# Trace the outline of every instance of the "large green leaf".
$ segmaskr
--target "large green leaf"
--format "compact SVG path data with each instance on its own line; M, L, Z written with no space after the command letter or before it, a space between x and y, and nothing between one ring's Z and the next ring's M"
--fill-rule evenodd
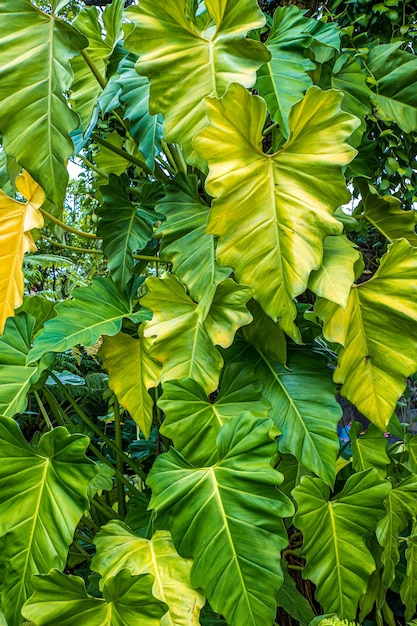
M87 594L83 579L76 576L67 576L56 570L52 570L48 575L34 577L34 584L35 592L25 606L23 612L25 618L34 622L39 626L77 626L81 625L86 626L159 626L161 617L166 611L167 606L153 597L152 590L153 578L149 575L132 576L128 570L124 569L115 576L107 580L104 585L103 594L104 598L97 598Z
M373 98L377 108L377 113L380 118L396 122L404 132L408 133L417 130L417 96L415 85L417 78L417 59L415 55L399 49L402 44L401 40L394 43L378 45L371 49L367 59L367 68L373 78L378 81Z
M218 459L216 440L221 427L237 415L244 415L250 418L268 418L270 405L261 395L262 384L255 376L253 369L248 366L244 367L240 363L227 366L222 375L219 386L220 390L214 401L208 399L204 389L196 382L191 379L185 379L166 382L163 387L163 394L158 402L166 416L160 432L173 440L175 448L191 463L197 466L211 464Z
M390 461L386 451L387 447L387 440L382 432L375 426L370 424L364 434L359 436L363 425L359 422L353 422L349 434L353 456L352 457L352 465L356 472L362 471L371 468L375 468L381 478L385 478L387 474L387 467Z
M381 558L383 566L382 575L382 583L386 589L390 587L394 580L395 576L395 568L400 558L399 551L399 540L400 534L406 527L410 521L416 517L417 513L417 478L415 474L402 481L397 485L391 489L384 503L386 512L384 517L379 521L376 530L376 535L380 544L383 548L383 553Z
M359 188L361 193L365 219L374 226L390 241L401 238L405 238L412 246L417 247L417 235L415 231L417 220L417 211L411 210L402 210L401 205L401 201L397 198L391 195L379 196L368 184L364 179L356 179L356 183Z
M101 218L97 232L98 236L103 237L103 249L108 261L108 265L113 279L120 288L124 289L132 274L134 264L132 253L136 250L142 250L153 237L153 226L157 216L154 211L142 206L138 206L129 199L129 179L126 174L118 178L114 174L110 174L108 186L100 187L104 202L97 213Z
M400 588L400 596L402 601L406 608L405 613L405 619L410 620L415 615L417 602L417 542L416 525L414 522L412 535L407 540L407 548L405 553L407 564L406 574Z
M208 312L206 306L197 305L186 293L184 285L172 274L165 273L161 278L151 278L147 280L149 293L140 301L153 312L153 319L145 324L144 337L153 337L153 344L149 354L163 364L161 379L163 381L179 378L191 378L200 384L209 395L217 388L219 376L223 361L215 345L226 347L232 343L235 332L241 326L250 322L251 317L245 306L251 295L251 290L244 286L238 285L231 279L227 279L219 285Z
M0 37L0 82L2 86L2 97L0 101L0 132L3 136L3 145L7 154L14 157L44 189L47 197L59 207L63 204L68 177L65 161L73 154L73 144L68 134L79 126L78 116L68 107L64 94L71 88L72 77L69 60L87 45L87 40L69 24L39 10L28 0L6 0L0 3L0 21L2 25Z
M304 539L303 552L306 556L307 562L302 576L313 581L317 588L316 596L326 612L334 612L342 618L355 619L359 599L365 591L370 574L375 570L375 563L366 543L367 538L373 533L379 520L384 514L383 501L390 488L390 482L379 479L377 471L373 469L350 476L343 489L336 497L329 501L329 487L319 478L303 477L300 484L293 492L298 508L293 523L302 531Z
M186 0L142 0L139 7L132 7L126 14L136 27L127 38L125 48L140 56L137 66L138 72L150 79L150 113L163 113L166 141L182 143L188 156L192 151L191 139L205 124L203 100L208 96L221 97L230 83L234 82L249 87L254 84L257 70L261 64L268 60L269 55L262 43L246 38L247 32L264 24L264 18L255 0L242 0L238 3L233 0L207 0L205 4L207 11L204 23L189 14L185 10Z
M311 34L306 30L306 26L309 21L297 7L293 6L277 7L274 14L272 27L265 45L271 54L271 60L259 69L256 87L260 95L264 97L267 103L272 119L280 124L280 129L284 136L288 137L290 130L288 120L289 113L293 105L301 99L305 91L313 84L308 72L315 69L315 64L305 55L305 51L313 40Z
M287 357L287 346L285 336L278 324L268 317L258 303L252 299L248 304L248 308L253 317L252 323L242 328L243 337L260 352L264 354L269 358L285 365Z
M32 590L31 574L48 572L51 567L63 568L76 525L88 506L87 487L96 472L93 464L84 454L89 439L82 435L71 435L62 427L43 435L36 448L32 448L23 437L17 424L8 418L0 417L0 513L2 605L10 626L21 626L20 609Z
M215 290L218 284L230 274L231 270L220 266L215 260L216 242L213 236L206 233L209 207L203 202L198 192L198 181L196 177L179 174L165 188L166 196L157 204L157 210L165 216L165 220L157 232L163 236L160 251L161 259L171 262L174 272L186 286L192 298L198 301Z
M132 313L132 306L127 296L120 293L113 281L109 278L98 277L94 279L91 286L78 288L73 291L73 299L58 304L56 308L57 316L46 323L43 332L38 335L28 356L28 364L35 362L47 352L62 352L80 343L87 346L94 345L101 335L115 335L120 331L123 318Z
M194 558L191 577L193 585L204 590L213 609L222 614L231 626L271 626L276 612L275 594L283 579L279 556L280 551L289 542L280 518L292 515L293 509L291 503L276 487L282 480L282 475L271 467L270 460L276 448L269 436L271 420L254 420L247 416L237 416L220 430L218 438L219 459L215 465L201 468L195 467L173 449L157 458L148 480L153 492L150 506L156 510L160 526L170 529L178 552L183 556Z
M297 589L295 581L289 573L286 561L282 558L282 565L284 577L284 581L277 594L277 605L283 608L291 617L299 622L300 626L308 626L314 617L314 612L307 598Z
M126 568L134 575L151 573L154 578L153 595L168 606L168 612L161 618L161 626L193 626L198 623L200 611L205 602L205 597L191 586L190 575L192 561L180 557L175 549L169 532L163 531L157 531L151 539L145 539L134 534L123 522L112 521L102 527L95 539L97 554L93 560L92 567L105 579L118 573L121 569Z
M385 430L397 403L406 385L406 377L414 373L417 367L416 341L417 321L417 303L415 294L417 290L416 272L417 268L417 249L412 247L406 240L402 239L391 244L377 271L369 281L353 286L346 309L321 299L314 308L318 316L324 320L324 336L330 341L338 342L344 347L339 353L339 361L334 376L335 382L343 384L341 393L378 427Z
M105 336L99 354L103 359L103 367L109 372L109 386L115 393L122 406L129 412L132 418L140 427L146 438L149 437L153 416L153 401L148 391L151 387L156 387L159 382L161 365L149 356L150 341L142 336L142 331L139 339L135 339L124 333L120 333L112 337Z
M232 85L222 100L206 99L209 124L194 140L194 148L209 164L209 173L206 183L207 191L215 198L209 220L208 231L220 236L217 254L220 263L233 267L238 281L255 289L255 297L267 314L275 320L279 318L282 329L296 341L300 341L300 334L293 321L297 313L292 299L305 291L311 271L320 267L323 254L323 240L327 235L341 233L342 226L332 214L339 205L345 203L349 197L340 168L352 159L356 152L345 142L357 124L353 117L340 111L341 94L334 91L323 92L316 87L312 87L301 102L294 106L289 117L291 132L289 139L280 151L272 155L262 154L262 129L266 112L264 101L238 85Z

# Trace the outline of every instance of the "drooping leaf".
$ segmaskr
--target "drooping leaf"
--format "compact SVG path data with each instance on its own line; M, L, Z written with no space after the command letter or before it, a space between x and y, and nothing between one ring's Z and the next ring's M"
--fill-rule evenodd
M406 385L406 377L415 372L417 366L416 343L417 302L414 294L416 290L417 249L412 247L404 238L391 244L374 276L368 282L353 286L346 309L321 299L315 306L316 313L324 322L324 334L327 339L341 344L344 348L339 353L339 361L334 376L335 382L343 384L341 392L362 413L381 429L385 430L397 403Z
M365 180L357 179L356 182L361 192L364 212L364 217L374 226L390 241L401 238L405 238L412 246L417 247L417 235L415 231L417 220L417 211L411 210L402 210L400 200L392 195L379 196L368 184Z
M33 621L39 626L54 626L58 623L62 626L99 626L125 626L129 624L136 626L159 626L161 617L166 611L167 606L152 596L152 588L153 580L150 575L132 576L128 570L122 570L115 576L105 582L103 590L103 598L97 598L87 594L83 579L77 576L66 576L54 568L48 575L34 577L34 584L35 592L26 604L23 610L24 618Z
M61 426L42 436L36 449L31 447L23 437L17 424L11 419L0 417L0 514L2 605L10 626L21 626L20 609L32 590L32 574L47 573L52 567L63 568L76 525L88 505L87 487L96 472L93 464L84 454L88 441L87 437L77 434L71 435Z
M209 164L209 173L206 183L207 190L214 198L207 231L220 236L217 254L220 263L233 267L238 281L254 288L256 300L273 320L279 318L282 329L296 341L300 341L300 333L293 323L296 313L293 298L306 290L310 272L320 266L323 253L323 240L327 235L340 233L342 226L332 215L337 206L347 201L348 196L340 168L354 157L354 150L345 142L357 124L354 118L340 111L339 106L341 95L334 91L323 92L313 86L301 102L294 106L289 117L291 132L289 139L280 151L270 156L261 152L262 128L266 113L264 101L256 96L252 96L239 85L232 85L222 100L208 99L206 105L209 124L194 140L194 148Z
M126 174L118 178L114 174L110 174L108 185L101 188L103 203L97 213L101 218L97 232L98 236L103 238L103 250L108 260L108 265L113 279L120 288L124 289L132 274L134 263L132 256L135 250L142 250L153 237L153 226L157 217L155 212L144 207L138 206L129 199L129 180Z
M137 71L150 79L150 110L152 114L160 113L164 115L164 131L166 141L182 143L188 156L192 153L191 139L204 126L205 120L203 101L206 96L221 97L230 83L234 82L249 87L254 84L257 70L262 63L268 60L269 55L262 43L246 38L247 32L264 24L264 18L255 0L241 0L238 4L233 0L206 0L207 18L202 25L198 19L187 18L184 0L142 0L140 6L130 8L126 14L136 27L129 35L125 43L126 48L140 57L137 64Z
M175 549L169 531L157 531L151 539L145 539L134 534L123 522L112 521L102 527L95 539L97 554L92 563L92 567L106 580L111 576L116 575L121 569L126 568L134 575L151 574L154 578L152 592L155 597L165 603L168 607L168 612L161 618L161 626L192 626L198 622L200 611L205 602L205 597L193 588L190 581L191 561L180 557Z
M415 88L415 83L417 79L417 60L414 54L399 49L403 42L397 41L393 43L377 45L371 49L367 59L367 67L373 78L378 82L373 95L373 99L377 107L377 114L382 119L395 121L404 132L408 133L417 130L417 96Z
M352 467L358 472L371 468L375 468L381 478L385 478L387 474L387 467L390 461L386 451L387 445L387 440L382 432L371 423L364 434L360 436L362 425L360 422L353 422L349 432L349 436L351 441L352 457Z
M4 191L0 189L0 231L1 235L0 258L0 335L3 331L5 322L8 317L14 314L14 309L22 303L24 281L22 269L23 257L26 251L37 250L30 232L33 228L41 228L43 224L43 218L39 210L45 200L45 195L39 184L38 186L26 171L16 179L16 185L19 192L27 199L26 203L20 202L8 196Z
M384 503L386 512L384 517L379 521L376 530L376 535L379 542L383 548L383 552L381 558L383 566L382 575L382 583L386 589L390 587L394 580L395 576L395 568L400 558L399 551L399 540L400 534L408 524L410 520L415 519L417 512L417 480L415 474L402 481L391 489Z
M283 559L281 560L284 577L284 581L283 584L278 591L277 598L277 605L283 608L291 617L299 622L300 626L308 626L314 617L314 612L309 602L297 588L294 580L288 572L287 562Z
M160 251L161 259L171 262L174 272L186 286L192 298L199 301L214 290L221 281L228 277L232 270L220 266L215 260L216 242L213 236L206 233L209 207L203 202L198 192L198 181L196 177L179 174L165 188L166 196L157 204L157 211L165 215L165 220L158 229L158 233L163 235Z
M336 303L345 308L347 303L352 285L355 279L355 265L360 257L360 252L357 251L355 244L342 234L337 236L327 237L324 241L323 256L323 260L319 269L313 271L310 276L309 287L316 295Z
M270 359L285 364L287 357L287 346L285 336L278 324L268 317L260 306L254 299L248 302L248 309L254 318L251 323L243 328L242 331L244 338L259 351Z
M17 314L20 312L25 312L36 319L33 332L35 336L41 328L42 329L46 321L56 316L55 307L55 302L41 296L35 295L25 296L22 304L16 312Z
M282 480L282 476L269 465L276 446L269 436L270 420L255 421L248 416L238 417L224 425L218 436L219 459L215 465L201 468L194 467L174 449L158 457L148 478L153 494L150 506L156 510L160 526L170 529L177 549L181 555L194 558L191 576L193 585L204 590L213 609L223 615L230 626L264 626L272 623L275 615L275 594L283 579L278 552L289 542L280 518L292 515L293 510L290 501L275 488Z
M384 514L383 501L390 488L390 482L379 479L376 470L372 469L351 476L347 481L343 490L336 497L329 501L329 487L319 478L303 477L300 485L292 492L298 507L294 520L295 526L301 530L304 538L303 551L308 561L303 571L303 576L313 581L317 588L316 597L326 612L333 612L345 619L355 619L359 599L365 591L370 574L375 570L375 563L365 541L373 533L379 520Z
M406 608L405 613L405 619L410 620L415 615L417 602L417 545L416 524L414 524L412 535L407 540L407 548L405 554L407 565L406 573L400 588L400 596L402 601Z
M231 279L227 279L220 284L214 297L210 311L197 304L186 294L184 286L174 275L166 273L160 279L153 278L146 280L150 292L140 301L153 312L153 319L145 325L144 336L153 338L150 355L163 364L161 382L178 378L191 378L200 384L207 394L212 393L217 387L220 372L223 362L215 344L226 347L232 343L235 332L241 326L250 322L251 316L244 305L251 296L251 289L237 284Z
M139 339L135 339L124 333L120 333L112 337L104 337L103 343L98 354L103 358L103 367L109 372L109 386L115 393L120 403L130 414L132 418L140 427L145 437L149 437L153 416L153 401L147 390L158 385L161 366L149 356L150 341L142 336L142 331Z
M2 27L0 38L0 82L2 86L2 97L0 101L0 132L3 136L3 146L7 154L14 157L44 189L47 197L60 209L63 203L68 179L66 160L72 155L74 147L69 134L79 126L78 116L70 109L64 96L71 86L72 78L69 61L87 45L87 40L69 24L39 10L29 0L5 0L0 5L0 20Z
M57 316L46 323L44 329L36 338L33 347L28 356L28 364L35 362L47 352L62 352L80 343L87 346L94 345L101 335L115 335L120 331L123 318L132 314L132 305L127 296L121 293L111 279L106 277L96 277L90 287L82 287L74 289L73 298L58 304L56 308Z
M280 129L284 136L288 137L290 130L288 120L288 116L292 106L300 100L307 89L313 84L308 72L315 69L315 65L304 53L313 39L306 29L308 20L296 6L277 7L274 13L272 26L265 44L271 55L271 60L259 69L256 87L260 95L264 97L267 103L272 119L280 124Z
M238 364L231 364L225 368L220 381L220 390L215 400L210 401L202 387L195 380L187 379L166 382L163 386L163 394L158 402L166 416L160 432L173 440L175 448L191 463L197 466L212 464L218 459L216 440L221 427L237 415L246 416L254 420L268 417L270 405L261 395L262 384L256 377L252 368Z
M112 174L120 176L124 173L130 164L127 159L111 150L110 148L100 145L99 150L94 156L95 161L101 173L106 175L105 179L99 179L99 184L107 184L108 176ZM115 130L104 138L109 143L115 146L119 150L123 149L123 139Z

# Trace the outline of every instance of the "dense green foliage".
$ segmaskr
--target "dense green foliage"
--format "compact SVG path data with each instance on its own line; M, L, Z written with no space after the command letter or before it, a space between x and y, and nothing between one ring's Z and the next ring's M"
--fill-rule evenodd
M417 602L417 438L413 429L417 359L417 90L417 15L411 0L332 0L306 3L305 10L286 2L246 0L112 0L101 7L75 0L0 0L0 466L1 624L144 626L252 626L337 624L404 625L415 617ZM78 166L79 179L68 184L68 159ZM362 420L347 424L340 402Z

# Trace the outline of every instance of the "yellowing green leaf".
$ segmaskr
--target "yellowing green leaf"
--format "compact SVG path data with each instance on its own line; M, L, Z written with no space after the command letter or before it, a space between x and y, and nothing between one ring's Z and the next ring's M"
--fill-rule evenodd
M37 250L29 230L36 228L41 228L43 224L43 218L39 210L45 199L45 194L39 185L25 172L16 179L16 185L19 192L27 199L26 203L20 202L11 198L0 188L0 334L3 330L6 318L14 314L14 309L23 302L23 278L22 265L24 253L31 250Z
M255 0L209 0L205 3L207 10L206 19L202 22L186 12L186 0L141 0L140 6L130 8L126 14L136 27L126 40L126 48L140 57L136 67L139 73L147 76L150 80L150 112L164 114L165 140L182 143L188 155L192 152L191 139L205 124L203 99L208 96L221 97L230 83L234 82L249 87L255 83L256 69L270 57L262 43L246 38L247 31L264 25L264 18Z
M369 425L365 433L360 436L362 425L358 422L353 422L349 434L353 456L352 457L352 466L357 472L372 468L376 469L380 478L385 478L387 474L387 467L390 461L386 451L387 445L387 440L384 435L384 433L372 424Z
M342 383L341 393L377 426L384 430L393 414L397 401L403 392L406 384L406 378L417 370L417 303L416 299L417 285L417 249L412 247L406 240L400 239L391 244L376 273L368 282L353 286L346 308L321 300L317 302L315 309L318 316L324 320L324 334L327 339L341 344L345 347L340 351L338 365L334 375L335 382Z
M332 214L337 207L349 198L340 168L352 159L355 152L346 142L357 123L356 119L340 110L341 95L334 91L323 92L314 86L309 90L303 100L294 106L289 117L290 137L281 150L273 155L262 154L262 129L266 113L265 101L256 96L252 96L240 85L231 85L222 100L206 99L206 105L209 124L194 140L194 148L208 163L209 173L206 183L207 191L215 198L209 219L208 232L220 235L217 254L221 264L233 267L238 282L252 286L255 293L254 297L273 320L279 319L283 330L296 341L300 341L300 333L293 323L296 313L293 298L306 290L311 271L320 267L323 254L323 241L327 235L340 234L342 227Z
M116 575L121 569L126 568L134 575L151 574L155 578L152 590L153 595L167 605L169 610L161 619L160 626L193 626L199 622L199 613L205 602L205 597L191 586L190 575L192 561L179 556L173 544L170 533L166 531L157 531L151 539L145 539L134 534L123 522L111 521L102 528L95 539L98 554L93 558L92 566L104 579Z
M105 336L99 354L103 359L103 367L109 372L109 386L115 393L120 403L130 414L133 420L138 424L145 436L149 437L153 414L153 401L148 392L149 388L158 386L161 366L149 356L150 340L146 338L135 339L124 333L120 333L112 337Z

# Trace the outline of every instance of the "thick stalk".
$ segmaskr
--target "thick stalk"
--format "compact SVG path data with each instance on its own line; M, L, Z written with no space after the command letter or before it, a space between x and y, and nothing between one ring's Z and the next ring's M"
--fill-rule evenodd
M37 391L35 389L34 394L36 399L40 410L42 415L49 430L53 430L53 426L51 421L47 413L39 395Z
M47 219L56 224L66 231L81 237L91 239L98 239L97 235L93 233L89 233L82 231L73 228L56 218L45 210L41 208L40 211Z
M119 404L116 395L114 395L114 412L115 420L114 424L115 428L115 442L121 451L122 449L122 431L120 415ZM118 478L116 485L118 501L118 510L123 519L126 517L126 505L124 485ZM124 464L122 459L118 456L116 458L116 466L119 474L123 475Z
M75 252L85 254L89 254L102 255L104 254L102 250L92 248L92 249L78 247L60 243L54 241L46 235L42 235L42 238L49 242L52 245L60 249L64 249ZM163 262L160 258L156 256L136 254L132 254L132 258L152 262Z
M102 88L103 89L107 86L107 81L102 75L92 59L86 50L87 49L82 49L81 53L86 62L97 81Z

